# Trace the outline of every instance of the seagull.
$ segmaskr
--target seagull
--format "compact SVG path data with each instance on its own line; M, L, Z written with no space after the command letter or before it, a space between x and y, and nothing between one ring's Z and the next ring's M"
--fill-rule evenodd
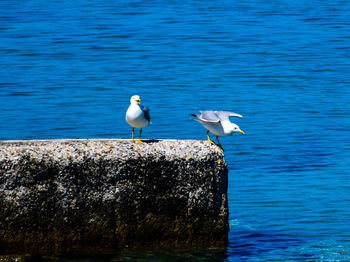
M218 146L222 151L224 151L218 137L221 136L229 136L236 132L244 133L239 127L239 126L231 122L230 121L229 117L233 116L234 117L243 118L243 116L239 114L233 112L225 111L200 111L200 114L191 114L191 116L195 117L194 119L202 124L207 130L207 135L208 141L212 144L217 145L209 138L209 132L215 134L218 142Z
M137 95L133 95L130 100L130 105L126 113L126 120L129 125L132 126L132 142L135 142L134 137L134 128L140 128L140 136L138 140L136 141L142 144L143 143L141 140L142 128L143 128L149 125L151 120L149 112L151 110L145 106L140 105L141 100L139 96Z

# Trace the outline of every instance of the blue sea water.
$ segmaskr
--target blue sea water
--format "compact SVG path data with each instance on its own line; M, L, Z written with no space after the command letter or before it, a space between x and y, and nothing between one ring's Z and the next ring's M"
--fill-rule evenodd
M112 261L350 261L350 2L338 0L232 1L180 1L176 0L160 1L124 1L2 0L0 4L0 139L83 138L130 138L131 130L125 121L125 114L131 95L140 94L143 103L151 109L152 125L144 129L143 138L180 139L206 139L205 129L190 118L189 114L208 109L233 111L243 115L244 119L233 119L247 134L221 138L229 168L229 217L230 225L229 242L225 254L210 250L160 254L156 252L120 255Z

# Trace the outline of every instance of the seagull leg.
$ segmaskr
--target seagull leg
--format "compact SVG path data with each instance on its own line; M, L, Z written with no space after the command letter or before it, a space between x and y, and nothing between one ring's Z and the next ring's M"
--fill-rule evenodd
M207 136L208 140L211 144L216 145L215 142L212 141L209 136L209 130L207 130Z
M134 128L132 128L132 140L130 141L135 142L134 137Z
M224 150L219 140L218 136L216 136L218 143L218 145L217 146L222 150L220 151L224 152Z
M143 144L142 140L141 142L142 129L141 127L140 131L140 135L138 140L136 141L139 143Z

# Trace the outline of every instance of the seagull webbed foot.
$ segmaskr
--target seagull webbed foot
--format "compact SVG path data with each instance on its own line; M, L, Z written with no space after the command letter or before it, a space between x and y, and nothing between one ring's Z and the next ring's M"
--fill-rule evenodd
M217 144L213 141L209 139L208 140L211 144L215 145Z
M217 145L220 149L223 153L224 151L224 150L222 146L221 145Z
M111 148L117 148L109 142L107 143L106 144Z

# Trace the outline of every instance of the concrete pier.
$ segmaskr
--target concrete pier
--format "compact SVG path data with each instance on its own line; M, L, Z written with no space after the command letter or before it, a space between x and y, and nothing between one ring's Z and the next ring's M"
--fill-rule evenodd
M224 156L218 148L204 141L182 140L145 140L144 144L133 143L129 140L111 139L79 139L77 140L50 140L0 141L0 254L51 254L56 255L92 253L108 253L127 249L146 248L199 247L224 246L227 240L228 226L227 179L228 172Z

